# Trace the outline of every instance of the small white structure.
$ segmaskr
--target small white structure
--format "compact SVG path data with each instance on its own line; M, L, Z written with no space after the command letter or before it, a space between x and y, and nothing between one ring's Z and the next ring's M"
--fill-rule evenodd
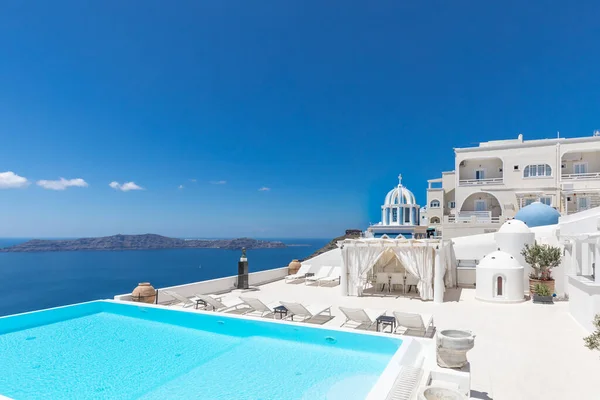
M480 262L476 269L476 298L485 301L507 303L514 303L524 301L524 281L523 279L524 269L513 256L506 252L502 251L494 251L483 258Z
M508 253L516 260L518 264L524 267L523 279L524 287L527 291L529 287L529 275L532 271L532 268L526 263L524 257L520 254L526 245L531 245L535 243L535 235L527 225L522 221L515 219L506 221L500 228L499 231L494 234L494 238L498 249Z
M381 259L385 259L385 266L389 265L395 269L398 263L406 273L416 279L416 284L421 300L433 300L437 303L442 303L446 287L456 287L456 263L452 241L445 241L433 239L415 240L409 240L402 238L394 239L370 238L368 239L346 239L337 243L342 255L342 273L340 281L340 288L343 295L356 296L361 296L363 292L370 284L368 277Z

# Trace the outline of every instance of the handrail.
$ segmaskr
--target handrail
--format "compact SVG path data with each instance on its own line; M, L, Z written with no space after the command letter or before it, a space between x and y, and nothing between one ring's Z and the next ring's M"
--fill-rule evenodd
M589 173L583 173L563 174L560 179L567 180L588 179L600 178L600 172L591 172Z
M474 185L498 184L503 184L503 176L498 178L474 179L465 179L459 180L459 185L467 186Z

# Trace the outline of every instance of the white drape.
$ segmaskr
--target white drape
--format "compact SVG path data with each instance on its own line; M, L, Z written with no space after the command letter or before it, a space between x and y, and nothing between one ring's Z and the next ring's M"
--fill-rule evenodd
M444 258L443 256L445 267L445 275L444 280L446 287L454 287L457 285L456 278L456 269L457 263L453 245L451 241L443 246Z
M417 285L420 295L423 300L429 300L433 299L433 278L434 248L427 246L404 246L400 247L392 247L394 252L409 273L417 277L419 281Z
M353 296L359 296L366 285L367 281L367 274L373 267L384 250L383 246L375 243L371 245L367 244L363 246L343 246L342 251L343 261L347 267L348 281L347 279L348 291L348 295Z

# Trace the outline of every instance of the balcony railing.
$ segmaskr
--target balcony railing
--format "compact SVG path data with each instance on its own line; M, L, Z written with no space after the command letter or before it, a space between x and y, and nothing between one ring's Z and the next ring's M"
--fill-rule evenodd
M503 184L503 179L504 178L500 177L498 178L474 179L459 180L459 186L467 186L488 185L496 185Z
M491 224L500 222L500 217L494 217L491 215L491 211L461 211L456 216L452 215L448 216L448 223L471 224Z
M562 179L565 180L575 180L596 179L600 179L600 172L592 172L588 173L584 173L564 174L562 175Z

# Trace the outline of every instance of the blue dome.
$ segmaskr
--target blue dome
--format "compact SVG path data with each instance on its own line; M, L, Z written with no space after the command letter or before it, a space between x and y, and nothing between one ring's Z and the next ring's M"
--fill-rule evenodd
M560 213L552 207L540 202L534 202L518 211L515 217L515 219L522 221L529 227L534 227L558 224Z

